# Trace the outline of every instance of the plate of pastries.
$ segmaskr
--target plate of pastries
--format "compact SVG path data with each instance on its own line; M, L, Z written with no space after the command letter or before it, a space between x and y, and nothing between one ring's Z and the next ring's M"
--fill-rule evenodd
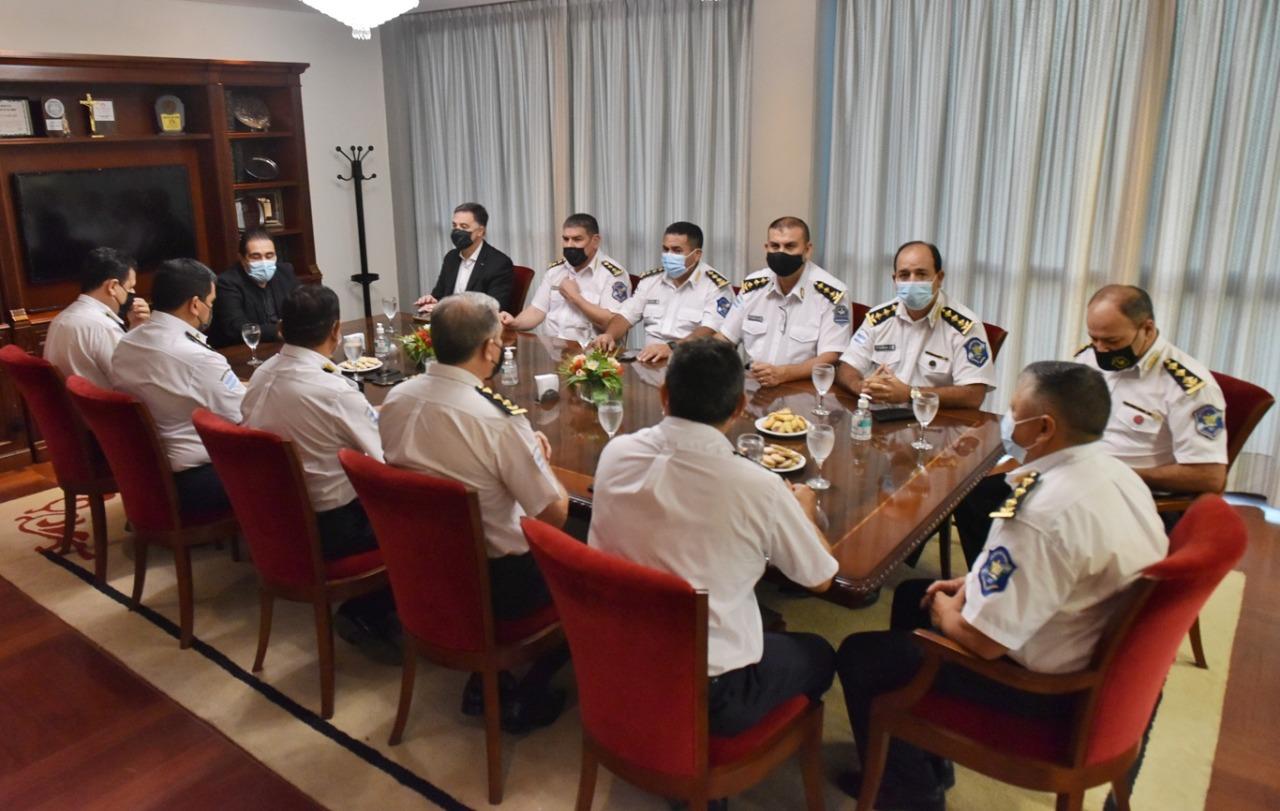
M383 362L373 357L366 356L358 358L355 362L345 360L337 365L342 371L350 373L363 373L373 371L382 367Z
M807 463L806 456L796 451L782 446L769 444L764 447L761 463L768 469L776 473L787 473L803 469Z
M808 433L809 423L804 417L795 413L789 408L782 408L756 420L755 427L761 432L771 436L789 439L796 439L804 436Z

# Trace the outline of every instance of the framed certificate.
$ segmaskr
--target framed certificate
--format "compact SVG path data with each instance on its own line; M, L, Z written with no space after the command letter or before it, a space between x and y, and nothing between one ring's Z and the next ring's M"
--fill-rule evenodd
M30 137L34 135L33 123L29 100L25 98L0 98L0 137Z

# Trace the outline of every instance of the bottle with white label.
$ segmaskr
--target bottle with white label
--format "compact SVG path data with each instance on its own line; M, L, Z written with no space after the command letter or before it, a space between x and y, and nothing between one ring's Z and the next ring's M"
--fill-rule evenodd
M851 439L861 441L870 440L872 436L872 418L870 408L870 398L866 395L860 395L857 408L851 415Z
M377 323L376 327L374 343L374 355L377 360L384 361L389 351L389 345L384 326Z

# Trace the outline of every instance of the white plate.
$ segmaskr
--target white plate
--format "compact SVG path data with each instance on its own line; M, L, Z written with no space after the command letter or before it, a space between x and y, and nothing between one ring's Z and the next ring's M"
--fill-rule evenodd
M364 374L382 368L383 362L371 357L363 357L359 360L366 361L371 361L374 363L363 368L357 369L353 367L349 361L344 360L337 365L342 372Z
M773 437L784 439L800 439L806 436L808 432L808 427L811 423L805 417L806 426L805 430L793 433L783 433L770 430L763 427L768 415L767 415L756 420L754 424L757 430L766 435Z
M807 459L803 454L799 454L799 460L792 464L787 466L772 468L765 466L761 463L766 469L779 474L794 472L803 469L807 464ZM765 455L768 455L768 446L765 447Z

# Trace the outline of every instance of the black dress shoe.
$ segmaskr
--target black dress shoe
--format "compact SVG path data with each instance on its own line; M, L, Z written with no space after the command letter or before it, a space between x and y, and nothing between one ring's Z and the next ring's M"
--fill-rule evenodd
M368 618L358 614L346 613L339 610L333 620L333 629L342 640L354 646L367 658L380 664L396 666L403 664L403 648L387 638L382 628L370 622Z
M513 734L523 734L532 730L550 725L558 718L564 709L567 695L563 689L554 688L539 691L531 695L516 694L513 700L503 703L501 721L503 731Z
M461 714L474 717L483 715L484 710L483 701L483 681L480 673L472 673L465 686L461 705ZM517 687L515 678L509 672L503 671L499 673L499 702L505 707L513 698Z
M945 811L946 806L945 797L946 789L939 785L929 788L908 787L882 782L877 793L874 808L878 811ZM856 799L861 792L862 782L862 773L846 769L837 776L836 783L842 792Z

